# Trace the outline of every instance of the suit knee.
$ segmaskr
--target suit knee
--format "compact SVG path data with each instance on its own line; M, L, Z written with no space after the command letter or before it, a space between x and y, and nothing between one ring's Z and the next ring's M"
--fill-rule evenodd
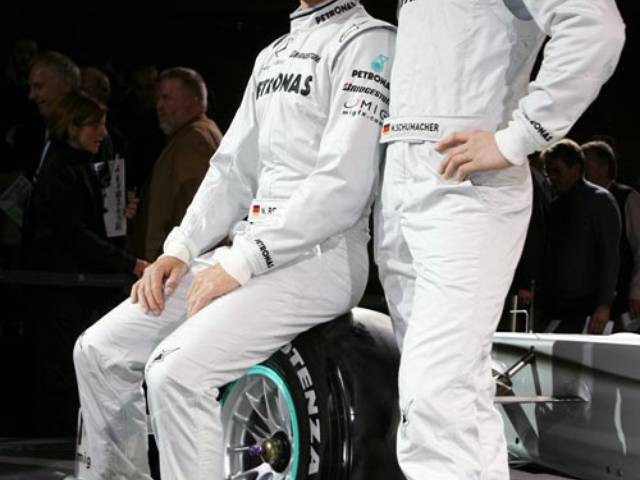
M207 368L196 367L191 360L180 348L180 347L159 350L153 353L147 362L145 369L145 379L148 395L158 403L162 403L173 397L190 398L195 395L206 394L217 398L219 391L219 387L222 383L218 381L215 367Z
M158 352L154 352L147 362L145 369L145 380L149 394L153 396L158 396L162 397L172 385L178 385L176 381L171 381L172 378L180 378L179 372L175 371L178 369L177 362L173 362L171 356L176 354L179 348L172 349L163 349Z
M110 359L118 358L109 342L101 336L99 332L94 327L90 327L78 337L74 346L73 355L73 359L77 374L88 371L104 371L111 370L115 364Z

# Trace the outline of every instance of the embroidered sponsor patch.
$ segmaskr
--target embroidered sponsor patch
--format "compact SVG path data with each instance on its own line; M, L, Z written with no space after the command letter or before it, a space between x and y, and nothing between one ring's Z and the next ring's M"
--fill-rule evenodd
M258 246L260 250L262 256L266 264L267 268L270 268L274 267L274 263L271 254L262 240L258 239L253 240L255 241L255 242Z
M389 59L387 56L380 54L372 61L371 66L374 72L379 73L383 72Z
M248 215L248 220L250 224L273 224L280 220L282 216L284 204L284 200L264 199L255 199L250 208Z

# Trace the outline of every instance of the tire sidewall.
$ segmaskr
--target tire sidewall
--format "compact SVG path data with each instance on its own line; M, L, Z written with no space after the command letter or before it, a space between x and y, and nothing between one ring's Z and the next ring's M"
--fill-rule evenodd
M327 450L330 425L328 415L328 388L326 372L318 351L302 339L297 339L282 348L262 364L277 372L286 384L293 400L298 420L299 435L300 443L299 447L298 472L295 480L320 480L325 469L325 459L330 459L330 454Z

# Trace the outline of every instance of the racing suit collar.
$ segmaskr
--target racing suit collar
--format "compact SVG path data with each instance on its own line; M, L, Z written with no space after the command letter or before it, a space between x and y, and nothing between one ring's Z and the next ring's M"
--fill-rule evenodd
M314 26L323 24L342 17L346 13L359 5L359 0L326 0L312 8L303 10L299 8L290 14L291 28L292 32L296 30L313 28Z

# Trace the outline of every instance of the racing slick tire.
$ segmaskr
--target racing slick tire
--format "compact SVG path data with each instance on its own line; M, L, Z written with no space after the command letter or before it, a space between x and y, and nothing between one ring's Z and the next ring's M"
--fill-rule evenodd
M397 380L399 357L388 316L376 312L358 308L349 313L300 335L264 362L249 369L244 376L226 387L221 395L225 451L225 480L235 478L257 480L403 480L396 458L395 439L399 418Z

